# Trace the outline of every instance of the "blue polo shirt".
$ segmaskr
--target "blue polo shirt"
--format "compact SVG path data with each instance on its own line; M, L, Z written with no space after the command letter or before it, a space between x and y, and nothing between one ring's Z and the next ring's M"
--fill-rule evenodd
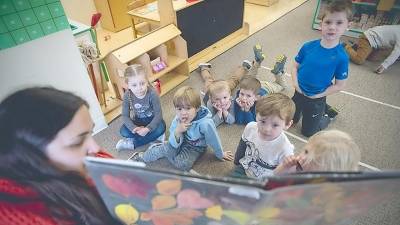
M328 49L321 46L320 41L322 40L315 40L313 41L307 42L303 45L295 59L295 60L299 65L297 72L299 87L306 96L312 96L324 92L328 87L332 85L332 79L343 80L348 78L348 72L349 58L343 46L339 44L335 47Z

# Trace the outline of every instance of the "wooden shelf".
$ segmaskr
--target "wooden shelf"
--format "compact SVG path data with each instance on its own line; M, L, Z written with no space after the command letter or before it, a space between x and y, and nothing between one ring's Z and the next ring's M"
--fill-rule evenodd
M186 61L186 59L180 58L176 56L170 55L168 55L168 66L163 70L159 72L154 74L150 77L149 76L149 81L151 82L157 79L158 79L169 72L174 69L178 66Z
M183 74L180 74L176 72L171 72L169 73L161 78L160 77L161 87L161 92L160 96L162 96L164 95L181 83L187 79L188 79L188 76Z
M162 44L167 40L170 40L180 35L181 33L177 27L171 24L161 29L157 30L148 34L147 35L137 39L134 41L124 46L117 50L112 53L121 63L127 63L133 59L153 49Z

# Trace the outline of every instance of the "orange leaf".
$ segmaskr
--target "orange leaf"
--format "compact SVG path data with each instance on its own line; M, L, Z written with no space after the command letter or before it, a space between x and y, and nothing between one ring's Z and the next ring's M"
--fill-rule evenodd
M180 180L165 179L167 180L163 180L157 183L156 187L158 192L163 195L174 195L178 193L181 190L182 184Z
M155 210L166 209L174 207L176 205L176 201L174 197L173 196L165 195L156 195L152 200L152 208Z

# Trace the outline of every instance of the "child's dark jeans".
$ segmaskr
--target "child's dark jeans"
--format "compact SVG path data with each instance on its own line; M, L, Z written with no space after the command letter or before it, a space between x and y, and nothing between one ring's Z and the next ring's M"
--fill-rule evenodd
M292 99L294 101L296 108L295 114L293 120L296 124L300 119L302 115L302 124L301 133L305 136L309 137L321 130L325 129L329 125L330 121L329 117L325 115L326 101L326 97L319 98L313 99L306 96L296 91Z

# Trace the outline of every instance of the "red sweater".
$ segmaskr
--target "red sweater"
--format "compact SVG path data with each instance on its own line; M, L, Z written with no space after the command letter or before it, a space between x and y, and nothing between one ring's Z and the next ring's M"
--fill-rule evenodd
M8 201L2 197L1 197L0 202L0 225L55 225L59 223L52 218L50 214L47 206L42 200L38 193L30 187L27 187L17 183L12 180L4 178L0 178L0 196L5 196L12 198L17 199L21 202L14 202ZM113 157L104 152L101 152L95 156L107 158L111 158ZM72 224L65 221L63 221L63 224Z

